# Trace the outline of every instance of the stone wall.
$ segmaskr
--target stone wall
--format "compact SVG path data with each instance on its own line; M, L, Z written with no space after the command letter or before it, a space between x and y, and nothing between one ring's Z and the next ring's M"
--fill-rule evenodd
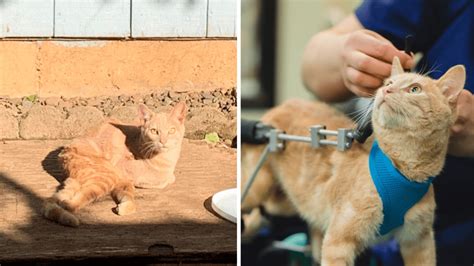
M175 104L180 101L185 101L188 107L188 113L186 121L186 137L192 139L203 139L206 133L217 132L222 141L229 145L236 135L236 89L232 89L217 89L212 91L190 92L163 91L144 94L125 94L116 96L78 97L69 98L61 97L39 97L35 95L19 98L12 98L0 95L0 139L69 139L83 134L87 129L100 123L107 117L112 117L125 122L130 122L137 118L137 105L143 103L156 112L166 112Z

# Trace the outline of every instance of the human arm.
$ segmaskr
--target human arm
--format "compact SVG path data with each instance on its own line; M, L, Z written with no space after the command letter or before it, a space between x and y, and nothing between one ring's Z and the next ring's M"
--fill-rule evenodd
M410 68L413 63L411 57L399 50L389 41L377 33L365 29L354 14L348 17L332 28L317 34L309 42L304 52L302 67L302 78L308 89L313 92L323 101L333 102L345 100L354 95L365 97L371 96L382 83L384 78L389 77L393 57L398 56L405 68Z

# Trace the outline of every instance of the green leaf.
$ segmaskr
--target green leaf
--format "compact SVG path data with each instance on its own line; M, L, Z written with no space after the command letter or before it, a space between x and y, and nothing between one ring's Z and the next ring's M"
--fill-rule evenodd
M212 143L216 143L219 142L219 137L217 133L215 132L211 132L213 133L209 133L205 135L205 141Z
M26 99L27 100L31 102L35 102L37 99L37 95L29 95L31 96L27 96Z

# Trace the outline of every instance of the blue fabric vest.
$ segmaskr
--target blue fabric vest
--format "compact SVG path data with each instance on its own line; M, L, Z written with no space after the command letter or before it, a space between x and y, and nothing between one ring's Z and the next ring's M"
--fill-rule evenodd
M369 158L369 166L371 177L381 199L383 204L383 222L379 229L380 235L384 235L393 229L400 226L404 223L404 217L407 211L420 200L426 194L434 177L430 177L427 182L421 183L408 180L405 176L400 173L393 165L391 161L383 152L380 148L377 141L374 141Z

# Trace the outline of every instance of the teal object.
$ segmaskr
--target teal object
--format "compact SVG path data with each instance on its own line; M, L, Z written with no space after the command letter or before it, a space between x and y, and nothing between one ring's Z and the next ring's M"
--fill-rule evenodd
M371 177L381 199L383 204L383 213L384 217L383 222L379 229L380 235L383 235L400 226L404 223L404 217L407 211L412 207L425 195L429 188L434 177L430 177L427 182L421 183L409 180L394 167L391 161L383 152L380 148L377 141L374 141L369 158L369 166Z
M309 244L307 235L304 233L296 233L294 234L289 236L282 241L287 244L296 246L303 247Z
M311 255L303 252L293 251L295 250L289 250L289 255L290 265L310 266L314 263L313 262ZM304 248L305 247L309 245L308 237L307 237L306 233L297 233L292 235L291 235L286 238L282 241L285 245Z

